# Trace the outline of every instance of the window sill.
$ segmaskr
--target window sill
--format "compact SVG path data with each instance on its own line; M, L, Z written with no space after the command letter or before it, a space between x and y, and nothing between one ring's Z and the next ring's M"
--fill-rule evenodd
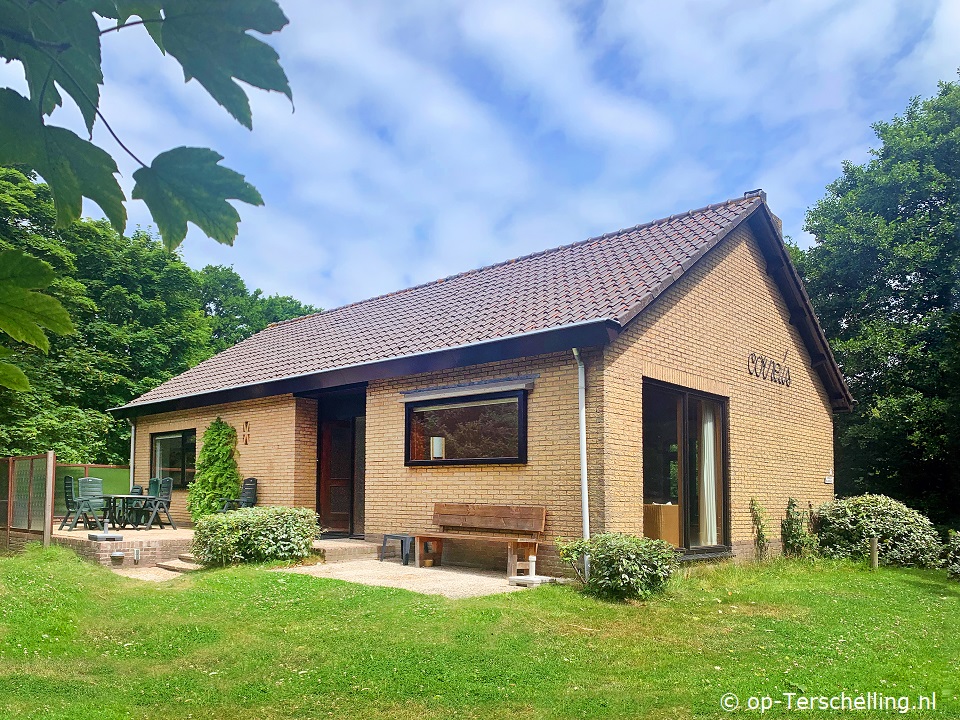
M722 546L706 548L691 550L682 550L679 559L680 563L705 562L732 559L734 555L730 547Z

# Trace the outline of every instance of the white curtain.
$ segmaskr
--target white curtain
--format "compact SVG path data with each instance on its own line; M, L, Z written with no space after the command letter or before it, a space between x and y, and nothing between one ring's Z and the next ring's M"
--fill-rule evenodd
M702 421L699 458L700 458L699 478L700 482L699 493L699 521L700 545L718 545L716 478L716 445L715 441L716 423L716 416L713 404L708 402L703 402Z

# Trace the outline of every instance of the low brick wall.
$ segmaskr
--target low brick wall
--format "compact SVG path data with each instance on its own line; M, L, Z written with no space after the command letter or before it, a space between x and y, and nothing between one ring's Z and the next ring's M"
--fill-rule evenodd
M192 541L190 537L99 542L89 540L84 537L70 537L54 536L52 542L73 550L82 558L101 565L113 567L152 567L161 562L177 558L178 554L190 552ZM111 553L123 552L125 557L116 559L111 558ZM140 550L139 562L135 563L134 554L136 549Z

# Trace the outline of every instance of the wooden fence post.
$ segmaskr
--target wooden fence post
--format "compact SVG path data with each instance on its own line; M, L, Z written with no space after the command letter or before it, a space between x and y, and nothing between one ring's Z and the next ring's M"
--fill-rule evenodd
M48 451L46 454L46 488L44 514L43 539L43 547L49 547L51 543L55 496L56 459L56 455L54 451Z

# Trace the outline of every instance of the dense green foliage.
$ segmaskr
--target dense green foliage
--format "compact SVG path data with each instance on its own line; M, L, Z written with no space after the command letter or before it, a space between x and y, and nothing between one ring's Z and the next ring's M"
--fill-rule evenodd
M844 164L843 175L828 187L826 196L808 211L806 229L816 237L816 243L805 253L794 254L816 309L859 406L853 413L837 416L836 485L839 494L878 492L899 498L944 524L960 519L960 316L960 158L960 83L942 83L935 98L912 101L903 116L873 125L881 145L865 165Z
M877 536L879 545L879 560L881 564L908 567L938 567L941 562L943 544L931 521L926 516L887 496L866 494L861 496L839 499L821 506L816 510L813 526L818 537L820 550L826 557L837 558L862 559L869 556L869 539Z
M568 543L558 540L557 545L560 559L574 569L588 593L608 599L644 599L662 590L677 566L677 550L667 542L628 534L612 533L596 534L588 540L580 539ZM584 570L584 557L589 555L589 574Z
M724 693L736 693L745 707L750 696L768 694L781 701L785 692L837 695L874 691L900 696L937 693L937 710L909 711L907 718L956 718L960 702L958 682L960 585L947 581L944 572L891 568L877 574L845 562L777 562L685 568L655 603L604 603L562 585L462 600L261 569L250 565L203 571L160 584L131 580L82 562L63 548L34 549L0 562L0 717L39 720L98 717L162 720L197 718L293 720L343 716L377 720L434 720L495 718L617 720L760 718L758 711L723 712L719 702ZM839 717L901 717L896 712L780 711L761 717L835 720Z
M237 433L235 428L218 417L204 431L201 447L196 462L196 471L194 479L188 488L187 507L194 522L205 516L216 512L222 505L223 498L238 498L242 480L236 460Z
M55 211L52 218L56 228L67 228L81 217L83 197L96 202L118 234L126 230L126 198L115 176L120 173L114 157L93 143L94 127L98 119L120 147L140 166L133 174L132 198L143 200L153 216L166 249L173 250L183 241L190 221L218 242L232 244L238 232L239 215L228 199L262 206L261 194L238 173L219 164L223 158L211 149L180 147L160 153L148 165L124 144L109 124L100 107L103 81L101 38L121 32L145 33L142 39L155 43L163 55L181 64L185 82L195 79L216 102L245 127L253 128L249 99L239 80L251 86L293 96L275 50L249 32L268 34L279 31L289 22L275 0L198 3L181 0L98 0L91 2L0 0L0 58L22 66L28 89L26 97L10 88L0 87L0 165L15 166L44 177ZM57 298L40 292L53 281L52 268L14 250L8 250L0 265L0 332L46 352L45 330L64 335L73 328ZM67 129L51 125L47 120L63 102L65 93L79 109L90 137L85 139ZM0 387L23 391L29 386L28 375L11 362L0 362ZM0 358L10 355L0 347Z
M318 533L317 516L313 510L306 508L272 507L253 507L201 517L197 522L194 533L193 552L200 562L210 565L226 565L245 562L258 562L274 560L299 560L307 556Z
M960 533L954 531L950 531L946 548L946 553L944 565L949 577L953 579L960 580Z
M226 349L273 323L317 312L317 308L300 302L289 296L266 295L259 289L249 290L240 276L231 267L207 265L196 275L200 288L200 299L202 310L207 317L211 333L210 348L214 354Z
M818 549L818 543L817 536L810 531L810 513L799 508L796 500L792 497L788 499L785 515L781 522L781 538L783 554L787 557L798 558L816 556Z
M48 186L34 182L18 170L0 167L0 250L23 251L51 265L57 278L49 287L49 294L60 301L73 319L77 333L50 338L49 354L0 335L0 349L5 345L31 382L31 391L15 393L0 387L0 455L37 453L52 449L64 460L79 462L125 463L129 454L129 430L126 421L118 421L105 413L192 366L225 346L214 336L223 321L223 312L206 301L214 293L239 310L226 320L236 329L229 339L242 339L265 327L267 322L316 311L288 297L264 297L259 289L250 294L232 268L214 268L196 272L142 231L129 238L118 234L105 222L79 221L64 229L55 228L55 213ZM220 290L210 277L218 277Z

